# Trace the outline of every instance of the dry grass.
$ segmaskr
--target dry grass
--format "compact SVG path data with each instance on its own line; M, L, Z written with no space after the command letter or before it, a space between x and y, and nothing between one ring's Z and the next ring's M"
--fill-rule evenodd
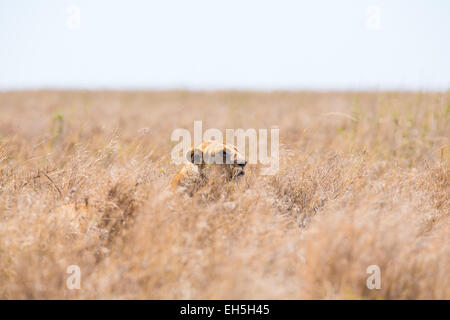
M409 93L391 92L369 93L270 93L224 92L194 93L180 92L19 92L0 93L0 299L99 298L203 299L216 298L423 299L450 298L450 172L449 167L450 93ZM224 186L212 182L208 193L185 199L164 192L178 168L170 162L170 133L178 126L192 130L194 120L203 120L204 128L269 128L273 125L279 126L281 147L280 171L274 176L259 176L257 166L242 181ZM74 263L82 269L81 290L66 289L66 268ZM368 290L366 268L373 263L381 267L382 290Z

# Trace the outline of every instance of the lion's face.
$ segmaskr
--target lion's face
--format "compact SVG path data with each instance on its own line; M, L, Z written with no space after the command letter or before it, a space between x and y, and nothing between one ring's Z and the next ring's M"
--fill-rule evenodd
M239 152L235 146L212 141L205 141L200 145L190 150L186 155L188 160L199 167L202 172L204 172L211 169L217 171L221 174L224 174L227 179L230 180L244 175L247 162L244 155Z

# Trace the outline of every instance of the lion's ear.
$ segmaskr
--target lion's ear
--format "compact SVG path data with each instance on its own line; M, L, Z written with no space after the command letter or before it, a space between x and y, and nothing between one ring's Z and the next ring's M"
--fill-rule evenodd
M186 155L186 159L190 162L194 164L198 165L202 163L202 151L198 149L194 148L193 148L187 152Z

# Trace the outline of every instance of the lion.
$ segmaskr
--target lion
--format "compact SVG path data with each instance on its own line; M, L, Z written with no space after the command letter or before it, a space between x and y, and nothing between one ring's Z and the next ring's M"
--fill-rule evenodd
M244 170L247 163L244 155L240 153L234 145L220 143L216 141L204 141L203 143L187 152L186 157L187 162L173 179L171 185L171 189L185 192L191 196L208 182L209 178L213 175L221 177L226 181L231 181L246 174Z

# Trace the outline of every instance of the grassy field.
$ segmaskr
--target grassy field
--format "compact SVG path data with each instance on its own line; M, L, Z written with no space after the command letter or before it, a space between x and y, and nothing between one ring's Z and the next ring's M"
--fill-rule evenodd
M264 298L310 299L450 299L450 92L379 92L373 93L351 92L161 92L71 92L38 91L0 93L0 299L73 299L146 298L155 299ZM243 179L224 186L211 184L206 192L187 199L168 193L167 188L179 168L170 161L170 151L176 143L169 140L175 128L193 129L193 120L203 120L203 128L280 128L280 170L275 176L260 176L258 166L251 166ZM81 271L81 289L69 290L66 285L69 265L78 265ZM381 289L368 290L366 284L370 264L381 268Z

